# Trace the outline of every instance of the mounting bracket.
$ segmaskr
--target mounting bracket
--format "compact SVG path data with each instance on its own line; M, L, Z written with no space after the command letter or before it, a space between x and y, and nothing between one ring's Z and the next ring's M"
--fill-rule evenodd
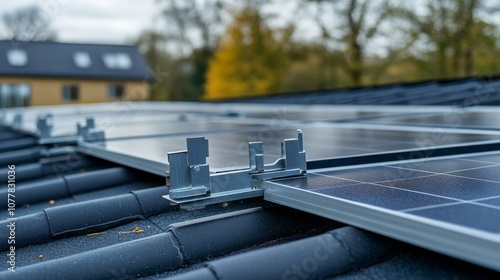
M49 114L44 116L39 116L37 122L37 127L39 138L39 144L42 145L76 145L80 142L97 142L102 141L104 144L105 136L104 131L99 130L95 128L95 124L94 119L90 117L86 119L86 124L82 125L78 123L76 124L77 132L75 135L59 136L52 136L52 130L53 126L52 121L53 116Z
M53 126L53 118L52 114L46 114L48 115L38 116L37 121L37 131L39 138L43 139L52 137L51 136L51 134Z
M170 168L167 178L167 186L169 190L169 194L163 197L185 209L197 209L212 204L254 197L263 196L263 190L258 182L271 179L304 175L306 171L306 154L303 148L303 138L301 130L297 130L297 138L281 140L281 157L271 164L264 165L263 142L249 142L249 168L225 171L211 174L206 159L209 155L208 141L205 137L187 138L187 150L167 153Z
M77 131L76 136L82 138L84 142L90 142L103 141L105 140L105 136L104 131L96 129L95 126L95 122L93 118L90 117L86 119L86 124L85 126L79 125L81 124L77 123Z
M17 114L13 116L12 127L15 129L20 129L22 128L23 120L23 115L21 114Z

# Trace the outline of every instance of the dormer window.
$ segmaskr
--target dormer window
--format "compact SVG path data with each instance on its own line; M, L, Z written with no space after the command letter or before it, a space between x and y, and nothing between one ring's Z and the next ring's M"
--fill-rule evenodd
M27 64L28 60L28 58L26 52L23 50L16 49L12 49L7 52L7 57L8 63L12 66L24 66Z
M106 67L110 69L130 69L132 66L132 61L129 55L125 53L107 53L103 55L103 61Z
M92 64L91 59L89 54L85 52L78 52L73 55L73 59L75 64L78 68L87 68Z

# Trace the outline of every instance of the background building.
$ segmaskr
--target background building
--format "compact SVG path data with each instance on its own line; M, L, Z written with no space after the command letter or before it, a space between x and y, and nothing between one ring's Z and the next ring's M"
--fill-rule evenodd
M131 45L116 45L82 44L47 42L30 42L0 41L0 108L77 103L84 103L107 102L115 100L142 100L147 98L149 87L147 82L149 76L146 63L136 47Z

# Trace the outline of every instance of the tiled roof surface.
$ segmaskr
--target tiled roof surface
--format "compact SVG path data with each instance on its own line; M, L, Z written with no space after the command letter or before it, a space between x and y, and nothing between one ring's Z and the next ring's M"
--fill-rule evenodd
M0 41L0 76L23 76L69 78L115 79L124 79L147 80L150 74L147 70L147 65L144 59L138 50L136 46L128 45L110 45L48 42L32 42ZM122 53L128 55L131 61L131 67L128 69L110 69L106 67L103 61L103 55L107 53ZM25 52L27 56L27 63L23 66L12 66L8 61L7 54L9 50L21 50ZM76 66L73 56L80 52L88 53L90 57L91 62L88 68L81 68Z

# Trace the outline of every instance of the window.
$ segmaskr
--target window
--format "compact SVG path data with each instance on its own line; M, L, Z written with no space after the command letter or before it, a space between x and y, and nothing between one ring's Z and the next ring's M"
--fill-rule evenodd
M7 84L1 84L0 87L0 107L3 108L8 108L13 106L12 89L11 85Z
M16 107L25 107L30 105L31 92L31 88L29 85L25 84L18 84L13 87L14 89L14 94L15 98L14 99L14 103Z
M79 100L79 87L76 85L64 85L63 90L63 100L66 101L75 101Z
M89 54L85 52L78 52L73 55L73 59L75 64L78 68L88 68L91 64L91 59Z
M28 58L26 52L22 50L16 49L12 49L8 51L7 52L7 57L8 63L12 66L24 66L27 64L28 60Z
M125 96L125 89L124 85L118 84L110 84L108 87L108 98L113 100L116 99L123 99Z
M0 108L21 107L29 106L31 97L31 87L27 84L0 84Z
M131 59L129 55L125 53L105 53L102 58L104 63L107 68L112 69L129 69L132 67L132 63Z

